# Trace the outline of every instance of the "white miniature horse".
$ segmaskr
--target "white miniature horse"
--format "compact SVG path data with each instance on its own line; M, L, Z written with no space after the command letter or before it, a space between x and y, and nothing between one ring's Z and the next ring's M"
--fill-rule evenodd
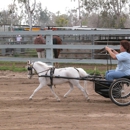
M38 61L37 61L33 63L32 64L29 60L27 63L28 71L28 78L32 79L31 78L36 72L39 77L39 81L40 83L38 87L37 87L29 98L29 99L33 99L32 98L37 91L43 87L48 85L51 89L52 93L53 93L57 100L58 101L60 101L60 99L56 94L53 89L52 85L56 85L66 83L64 82L68 82L70 86L70 90L64 95L64 97L68 97L66 96L72 91L74 86L75 86L81 90L85 96L85 97L88 101L89 98L88 95L86 91L80 84L79 80L75 79L76 78L85 77L89 75L81 68L68 67L66 68L58 68L57 70L57 68L52 71L54 71L52 75L51 76L51 72L50 74L52 68L55 68L52 66L50 66L45 63ZM54 78L57 76L65 77L67 78ZM84 85L86 85L87 80L84 80Z

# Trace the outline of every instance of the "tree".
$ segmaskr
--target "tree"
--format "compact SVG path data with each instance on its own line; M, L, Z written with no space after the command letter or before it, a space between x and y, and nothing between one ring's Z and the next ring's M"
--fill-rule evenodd
M68 22L67 25L72 27L73 26L78 26L79 24L79 17L78 19L77 14L75 10L68 10L67 15Z
M36 8L33 14L34 14L33 17L33 24L39 26L43 26L44 27L49 23L51 15L51 12L48 11L46 7L44 10L43 10L41 6L41 3L38 3L36 6Z
M13 25L19 24L20 22L20 18L22 18L18 16L17 9L18 9L15 3L15 0L13 0L13 3L8 5L8 9L6 10L1 11L0 14L0 23L5 25L6 24L10 24L10 29L12 32L13 28Z
M14 0L12 4L8 5L8 13L9 15L8 20L10 20L11 30L12 32L13 28L13 25L15 25L18 24L16 25L21 24L20 21L21 21L21 17L17 15L19 14L17 13L18 9L16 3L15 5L15 0Z
M70 0L73 1L77 1L78 3L78 7L75 9L78 13L77 17L78 15L78 23L82 28L82 11L81 11L83 7L83 0Z
M51 15L50 16L51 13L46 9L40 12L40 14L39 21L41 26L47 26L48 22L49 23Z
M68 20L67 15L59 15L61 16L57 16L55 21L56 25L61 27L66 26L67 26Z
M30 31L32 28L32 26L40 26L44 27L49 23L51 23L51 20L53 13L49 12L46 7L43 11L42 6L43 5L39 2L40 3L36 3L36 0L33 0L33 2L30 1L32 0L28 1L30 0L18 0L19 4L22 14L24 14L24 19L25 23L28 23L30 27Z
M17 14L16 7L17 6L15 6L11 4L11 5L8 6L8 10L2 10L0 13L0 24L4 25L7 24L5 25L10 25L10 29L12 32L13 28L13 25L20 25L21 23L21 17Z
M127 15L128 11L127 13L129 6L129 0L83 0L84 4L84 7L89 14L90 16L93 12L94 13L99 15L99 21L104 24L102 25L105 27L110 27L119 28L123 27L125 22L127 18ZM99 25L101 25L100 23Z
M22 5L20 6L25 8L25 13L26 13L28 17L28 21L30 29L31 31L32 29L32 19L33 13L35 9L36 4L36 0L32 0L34 1L32 2L29 0L18 0L18 3ZM17 0L15 0L15 1L16 1Z

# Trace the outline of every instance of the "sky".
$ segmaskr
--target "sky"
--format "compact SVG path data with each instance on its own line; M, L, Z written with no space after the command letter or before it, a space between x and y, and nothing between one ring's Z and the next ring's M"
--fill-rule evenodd
M77 2L70 1L72 0L36 0L38 4L39 1L42 3L42 7L43 9L47 8L48 10L54 13L58 12L59 10L61 14L63 14L67 12L67 10L69 10L73 9L78 8L78 0L75 1ZM7 9L9 4L11 4L13 0L5 0L1 3L3 4L0 4L0 10L2 10Z

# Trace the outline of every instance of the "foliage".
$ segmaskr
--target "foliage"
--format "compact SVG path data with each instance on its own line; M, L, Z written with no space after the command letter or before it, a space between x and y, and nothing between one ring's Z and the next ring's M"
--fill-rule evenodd
M33 25L38 26L39 26L39 25L44 27L47 26L47 25L49 22L51 15L51 13L45 8L43 11L41 3L37 3L36 5L36 9L35 9L32 17L32 21Z
M0 12L0 24L10 24L12 28L14 24L15 25L22 24L26 25L25 24L30 26L30 28L33 26L40 26L44 28L46 26L62 26L60 27L67 26L79 26L81 22L83 26L87 26L93 28L124 28L128 28L130 26L129 19L130 9L130 4L129 0L70 0L70 2L73 1L78 2L78 7L74 10L77 10L77 12L73 12L74 9L70 9L66 14L60 14L59 10L55 15L54 13L49 11L47 8L43 9L41 2L37 3L38 0L13 0L11 5L8 6L8 10L4 10ZM81 19L78 18L80 17Z
M23 8L25 12L25 14L26 14L28 19L26 20L28 20L28 24L30 28L31 31L32 27L32 19L33 13L35 9L36 4L36 0L35 0L32 2L29 0L18 0L18 3L22 5L20 6L25 8Z
M91 75L94 75L101 76L105 74L105 71L99 71L95 65L95 67L92 71L91 69L85 71Z
M57 26L64 27L62 26L67 26L68 20L67 16L65 15L61 15L56 17L56 21L55 21Z
M90 17L93 13L96 13L98 16L98 21L99 23L98 22L99 27L118 28L124 28L124 25L127 18L128 17L126 13L127 11L125 10L129 10L129 1L127 0L83 0L84 2L84 6L87 12L89 12Z
M12 25L10 24L15 25L21 24L21 17L17 15L19 14L17 14L15 9L13 12L12 8L16 8L14 6L10 5L9 6L8 10L2 10L0 13L0 24L8 24Z

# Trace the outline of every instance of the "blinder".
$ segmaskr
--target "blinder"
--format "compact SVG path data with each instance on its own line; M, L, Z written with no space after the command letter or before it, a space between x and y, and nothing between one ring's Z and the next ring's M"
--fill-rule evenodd
M32 67L28 66L30 67L27 68L30 73L28 73L28 75L32 75L33 74L32 71Z
M29 72L31 69L32 71L32 67L28 67Z

